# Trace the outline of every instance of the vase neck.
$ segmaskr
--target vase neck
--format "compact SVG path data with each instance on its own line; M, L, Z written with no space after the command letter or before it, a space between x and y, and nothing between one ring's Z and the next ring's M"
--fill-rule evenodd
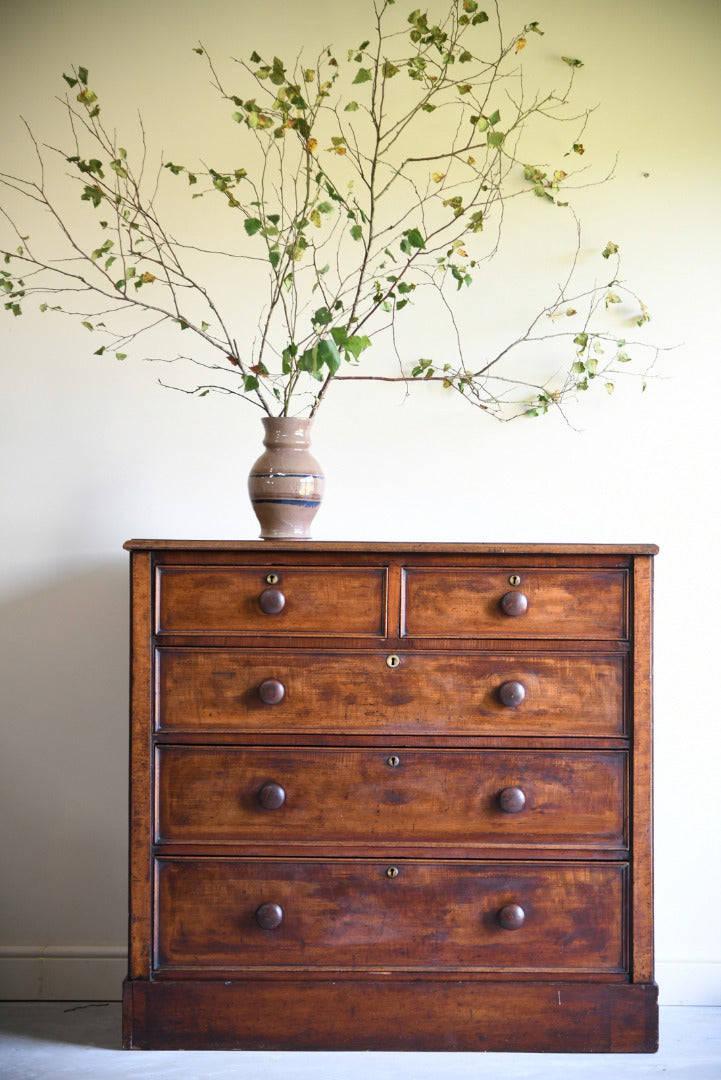
M275 417L263 417L264 435L263 442L266 447L282 447L292 449L307 449L310 445L310 429L313 422L307 418Z

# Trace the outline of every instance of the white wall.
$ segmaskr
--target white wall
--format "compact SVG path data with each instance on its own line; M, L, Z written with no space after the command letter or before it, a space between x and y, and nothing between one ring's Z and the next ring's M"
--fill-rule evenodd
M546 32L537 47L582 57L581 100L600 105L585 140L600 170L621 152L614 182L580 199L588 244L623 243L626 276L636 284L652 310L654 339L677 348L663 359L644 396L628 388L610 398L601 390L570 415L576 430L556 417L501 426L424 386L410 400L382 385L334 388L316 422L314 447L328 474L327 498L314 530L315 539L657 542L656 745L657 959L663 1002L721 1005L721 952L719 843L718 604L718 308L721 240L719 123L721 6L711 0L618 2L502 0L507 25L539 19ZM0 808L3 888L0 901L0 995L20 997L117 997L125 942L127 570L121 543L129 536L251 538L258 534L245 496L245 475L259 448L256 412L218 396L196 400L156 387L157 369L143 362L92 357L87 332L49 315L2 319L1 418L3 511L0 602L2 606ZM140 102L151 144L173 158L203 145L207 122L194 106L209 99L203 71L190 50L200 37L217 57L326 41L358 43L363 6L286 0L282 24L259 3L177 0L14 5L0 0L3 107L0 117L0 162L9 172L31 164L18 113L52 143L58 114L49 107L63 73L74 63L89 67L108 110L130 125ZM469 309L466 327L482 355L486 336L512 334L525 319L526 282L511 259L489 281L493 302ZM252 295L236 304L239 322L255 317ZM422 348L409 329L409 351Z

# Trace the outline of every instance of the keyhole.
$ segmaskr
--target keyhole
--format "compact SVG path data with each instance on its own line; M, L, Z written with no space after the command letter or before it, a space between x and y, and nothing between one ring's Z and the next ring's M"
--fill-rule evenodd
M400 764L400 758L396 755L390 755L387 760L387 764L392 767L398 767Z
M520 575L516 574L512 574L509 578L509 584L513 586L517 586L521 584L521 579Z
M390 668L397 668L400 664L400 657L394 654L387 656L386 664Z
M265 580L268 585L274 585L278 584L279 580L279 575L273 572L269 572L266 576Z
M388 878L395 878L399 875L399 871L398 867L394 866L389 866L386 870L386 874Z

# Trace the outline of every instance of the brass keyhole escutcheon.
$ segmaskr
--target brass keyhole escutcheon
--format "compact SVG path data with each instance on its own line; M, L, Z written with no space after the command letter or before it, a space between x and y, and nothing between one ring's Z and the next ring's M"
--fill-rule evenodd
M516 574L512 574L509 578L509 584L513 586L517 586L521 584L521 579L520 575Z
M274 572L271 572L266 575L265 580L267 585L277 585L280 579L278 574Z
M400 757L396 755L392 755L387 758L387 764L391 767L398 767L400 764Z
M394 866L389 866L386 870L386 876L389 878L395 878L399 875L399 871L398 867Z
M392 669L399 667L401 661L399 656L395 654L392 654L387 657L386 662L387 666Z

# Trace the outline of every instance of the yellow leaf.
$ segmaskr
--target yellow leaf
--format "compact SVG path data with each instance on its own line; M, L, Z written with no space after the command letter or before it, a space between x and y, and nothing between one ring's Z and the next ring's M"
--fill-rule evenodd
M432 176L433 181L436 183L440 183L444 179L446 175L445 173L435 172Z
M526 38L522 37L517 40L515 50L517 53L523 49L526 46L527 42Z
M144 283L151 283L156 280L155 276L149 272L145 271L140 277L139 280Z
M311 137L307 140L306 144L306 148L307 152L312 154L316 150L318 143L317 139Z
M554 173L555 180L559 181L563 181L567 177L567 173L562 170L556 170Z
M307 83L313 82L315 78L316 73L314 69L304 69L303 73L304 81Z
M335 145L326 149L330 152L334 152L339 155L345 155L347 152L347 148L342 145Z
M609 382L605 383L605 388L609 395L613 394L615 388L613 383Z
M466 162L470 165L474 165L475 163L475 159L473 156L469 156Z
M460 247L456 249L459 256L463 258L467 258L467 251L462 247Z

